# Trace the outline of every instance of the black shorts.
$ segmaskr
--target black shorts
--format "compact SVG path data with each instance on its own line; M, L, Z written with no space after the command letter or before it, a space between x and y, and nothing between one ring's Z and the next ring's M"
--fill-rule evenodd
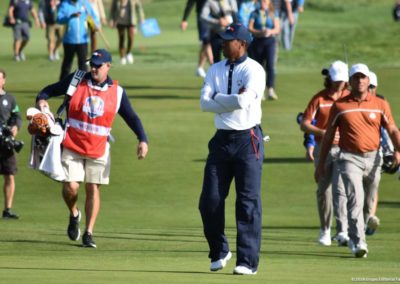
M116 25L117 29L127 29L132 27L136 27L135 25L129 24L130 25L122 24L118 24Z
M15 175L17 172L17 165L16 156L14 153L10 153L4 154L0 153L0 175Z

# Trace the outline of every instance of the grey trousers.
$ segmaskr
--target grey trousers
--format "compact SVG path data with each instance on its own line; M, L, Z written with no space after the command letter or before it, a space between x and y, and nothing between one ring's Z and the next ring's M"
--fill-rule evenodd
M369 152L361 154L358 154L341 151L339 155L338 162L339 171L346 191L347 200L347 206L349 230L349 236L355 246L356 245L362 244L366 245L365 230L365 223L370 214L376 193L378 189L381 176L382 157L378 151Z
M339 170L337 164L340 148L333 145L327 157L325 167L325 175L319 179L316 193L318 210L320 221L320 225L321 229L326 230L331 227L332 217L332 212L336 221L336 228L337 234L343 232L347 234L348 225L347 218L347 208L346 210L347 199L344 187L339 174ZM314 149L314 162L316 166L319 161L320 144L317 144Z

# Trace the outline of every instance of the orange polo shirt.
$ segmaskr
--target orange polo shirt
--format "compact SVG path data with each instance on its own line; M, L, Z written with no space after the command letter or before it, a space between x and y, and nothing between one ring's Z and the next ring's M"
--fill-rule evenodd
M380 126L387 128L388 125L395 124L388 102L383 99L368 93L367 97L361 101L356 101L352 95L347 96L336 101L331 109L328 124L333 127L338 127L340 135L339 147L343 150L354 153L364 153L378 150L380 146Z
M303 116L303 120L312 122L315 118L316 122L315 126L321 129L326 129L328 124L328 120L330 111L332 106L335 101L329 94L329 90L325 89L313 96L304 112ZM339 142L339 132L337 131L335 135L335 140L334 138L333 144L337 145ZM342 98L350 94L349 90L345 89L347 90L343 90L341 97ZM321 142L322 138L321 136L315 136L315 140L318 142Z

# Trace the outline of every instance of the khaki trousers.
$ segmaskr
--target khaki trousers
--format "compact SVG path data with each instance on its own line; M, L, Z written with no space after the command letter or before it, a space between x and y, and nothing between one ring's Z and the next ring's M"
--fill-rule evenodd
M338 164L341 179L342 179L346 192L347 200L347 207L349 230L349 236L354 245L362 244L366 245L365 230L365 223L370 214L376 193L378 189L381 176L381 172L382 158L379 152L375 151L359 154L352 153L341 151L339 155Z
M346 210L347 199L344 187L339 175L339 170L337 164L340 148L337 146L333 145L327 157L325 167L325 175L319 180L316 193L317 199L317 204L321 229L325 230L330 228L332 219L332 211L336 221L336 228L337 234L343 232L347 233L348 226L347 217L347 208ZM314 149L314 162L316 166L319 161L320 146L318 143Z

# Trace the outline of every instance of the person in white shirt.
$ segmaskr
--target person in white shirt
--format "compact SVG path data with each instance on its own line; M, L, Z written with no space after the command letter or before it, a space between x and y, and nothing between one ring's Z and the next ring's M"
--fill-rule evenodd
M256 274L259 261L261 238L261 220L262 210L260 194L261 188L261 179L264 151L262 130L260 126L262 113L261 106L261 101L265 88L265 72L261 65L247 56L247 49L252 39L246 27L239 24L232 24L219 34L223 41L222 46L223 53L226 59L211 66L207 73L201 93L200 103L202 111L215 113L215 124L217 131L209 143L209 153L205 168L203 186L200 198L199 207L203 223L205 236L208 242L210 250L209 255L211 262L210 271L217 271L225 267L226 263L232 256L224 231L225 215L225 200L228 195L231 182L235 178L236 194L237 254L236 266L233 273L250 275Z

